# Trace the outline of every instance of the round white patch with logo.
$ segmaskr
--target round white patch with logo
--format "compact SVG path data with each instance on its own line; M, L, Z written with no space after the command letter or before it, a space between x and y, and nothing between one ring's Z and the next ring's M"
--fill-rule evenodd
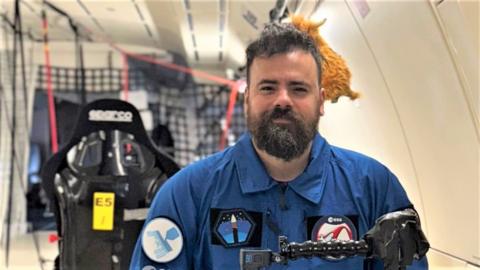
M142 240L142 248L147 257L153 261L160 263L166 263L171 261L178 257L183 247L183 237L180 229L174 222L167 218L160 217L151 220L146 226L143 232L141 242Z

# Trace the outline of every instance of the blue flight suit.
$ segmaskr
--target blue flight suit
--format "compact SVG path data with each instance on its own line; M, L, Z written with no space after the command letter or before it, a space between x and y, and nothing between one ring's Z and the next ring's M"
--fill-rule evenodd
M289 242L303 242L309 239L311 233L307 227L313 217L334 216L347 216L356 221L356 239L360 239L374 225L377 218L386 213L410 207L411 203L396 177L384 166L375 160L354 152L329 145L324 138L317 134L314 140L308 166L303 173L285 186L275 181L270 177L254 149L248 132L233 146L185 168L171 178L158 192L152 204L146 223L157 217L167 217L177 224L183 235L183 249L175 260L165 263L155 263L146 256L142 249L140 237L132 257L130 270L149 269L239 269L239 249L254 246L278 251L278 235L286 235ZM288 265L273 264L267 269L364 269L364 257L356 256L338 261L317 258L289 261ZM236 221L227 213L227 221L213 220L211 215L218 215L222 210L235 212L238 221L243 221L244 226L237 229L235 242L243 241L244 245L229 245L233 238L228 239L224 224L232 224ZM409 269L428 269L426 257L420 261L416 261ZM246 236L237 232L243 228L245 233L249 228L252 234L246 242ZM247 223L238 216L239 211L250 216ZM370 269L383 269L382 264L375 261Z

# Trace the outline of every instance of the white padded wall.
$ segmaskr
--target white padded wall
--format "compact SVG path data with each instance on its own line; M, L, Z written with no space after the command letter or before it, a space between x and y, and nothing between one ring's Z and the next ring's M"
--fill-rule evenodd
M320 121L320 131L332 144L352 149L371 156L388 166L397 176L407 191L409 197L416 207L424 220L422 203L414 168L412 163L409 150L397 112L384 78L368 45L358 28L348 6L341 2L325 2L313 17L318 19L327 18L327 22L321 29L321 33L333 49L343 56L347 62L353 74L352 81L352 88L361 92L362 98L354 103L345 98L341 98L337 104L326 103L326 114ZM428 230L426 221L424 227Z
M369 5L370 13L363 19L353 2L328 1L323 3L314 17L318 19L327 18L327 22L322 28L322 33L332 47L347 60L353 75L353 89L361 91L364 97L356 104L342 98L337 104L327 104L325 117L321 118L320 129L331 143L353 149L371 155L390 167L399 178L422 216L432 247L471 262L478 263L480 225L479 184L479 139L476 134L474 123L465 98L464 92L448 49L428 1L363 1Z
M463 77L466 88L466 95L471 103L473 113L476 113L477 120L480 115L479 76L479 38L479 17L480 1L470 1L446 0L434 6L439 13L439 18L445 29L445 37L452 47L451 52L457 63L458 67L459 76Z

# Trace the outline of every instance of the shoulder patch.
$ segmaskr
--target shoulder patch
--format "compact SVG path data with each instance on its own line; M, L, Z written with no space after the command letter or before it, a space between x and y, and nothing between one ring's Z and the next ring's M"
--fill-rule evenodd
M154 266L150 265L147 265L143 267L142 270L170 270L167 268L163 268L165 267L158 268Z
M168 218L162 217L157 217L148 222L142 234L141 242L143 251L150 260L160 263L167 263L177 258L183 249L183 238L182 233L177 224Z

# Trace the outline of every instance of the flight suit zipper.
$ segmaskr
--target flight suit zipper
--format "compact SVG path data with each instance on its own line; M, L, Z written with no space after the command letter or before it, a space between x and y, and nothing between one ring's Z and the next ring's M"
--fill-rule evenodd
M285 211L289 209L289 207L286 201L286 197L285 194L288 187L288 184L284 183L282 183L278 185L279 197L279 206L282 211Z
M273 218L271 214L271 210L269 209L267 209L266 214L266 224L270 230L274 233L277 238L282 232L280 228L277 223L273 220Z

